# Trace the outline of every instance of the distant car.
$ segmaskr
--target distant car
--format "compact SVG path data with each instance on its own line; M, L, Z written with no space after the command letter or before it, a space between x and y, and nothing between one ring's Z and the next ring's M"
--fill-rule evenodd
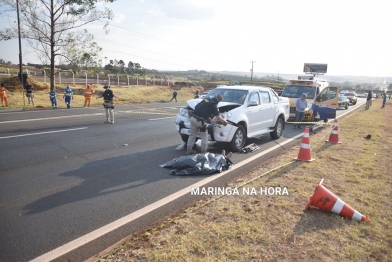
M360 98L365 98L367 97L363 94L358 94L357 97Z
M206 97L209 93L210 92L203 92L201 96L198 98L202 99Z
M349 108L350 100L346 97L342 95L339 95L338 100L338 107L337 109L344 107L342 108L347 109Z
M357 103L357 97L356 93L352 92L350 93L344 93L344 96L348 98L349 99L351 104L354 105Z

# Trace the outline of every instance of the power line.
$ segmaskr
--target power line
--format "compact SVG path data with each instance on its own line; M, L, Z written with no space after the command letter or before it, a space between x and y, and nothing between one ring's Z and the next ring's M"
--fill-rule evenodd
M179 46L194 50L197 50L201 52L205 52L203 50L196 48L184 45L174 42L169 41L145 34L138 32L125 28L119 26L111 25L113 27L121 29L137 35L141 37L148 38L155 40L161 41L162 42L166 42L166 43Z

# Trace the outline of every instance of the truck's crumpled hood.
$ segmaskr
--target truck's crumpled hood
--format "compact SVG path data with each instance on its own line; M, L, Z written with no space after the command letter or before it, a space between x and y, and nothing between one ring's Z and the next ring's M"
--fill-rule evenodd
M229 111L240 106L241 106L241 104L229 102L221 102L219 103L218 104L218 108L220 112ZM202 101L202 99L192 99L187 101L188 106L192 108L193 109L195 109L195 107L198 103Z

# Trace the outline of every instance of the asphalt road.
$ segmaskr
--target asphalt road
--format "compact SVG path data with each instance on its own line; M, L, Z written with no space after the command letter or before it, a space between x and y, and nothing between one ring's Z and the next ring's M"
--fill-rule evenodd
M186 150L174 126L175 116L185 103L166 103L122 106L115 107L115 125L105 124L104 110L100 107L26 111L16 110L5 110L0 112L0 175L1 179L0 194L0 261L29 261L84 236L145 207L182 189L206 178L197 176L177 177L169 174L169 170L158 166L184 154ZM189 194L113 230L80 247L63 252L58 261L82 261L89 258L125 237L142 229L169 215L174 211L190 204L197 199ZM267 135L247 142L259 144L261 152L291 139L297 138L291 142L264 156L215 181L215 185L222 185L229 180L260 162L298 142L302 131L287 125L282 137L275 142ZM234 154L232 161L238 164L253 154ZM223 146L210 143L209 152L220 153ZM339 115L348 111L338 110ZM365 101L359 100L359 105Z

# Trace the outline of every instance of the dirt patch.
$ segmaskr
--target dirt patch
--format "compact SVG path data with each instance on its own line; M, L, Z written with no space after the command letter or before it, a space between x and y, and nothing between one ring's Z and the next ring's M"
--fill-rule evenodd
M23 91L21 82L17 76L12 77L6 78L4 79L3 77L2 81L4 84L5 88L9 91L20 91L21 93L22 89ZM28 77L27 80L28 81L33 85L35 91L42 91L49 90L49 84L36 81L34 78Z

